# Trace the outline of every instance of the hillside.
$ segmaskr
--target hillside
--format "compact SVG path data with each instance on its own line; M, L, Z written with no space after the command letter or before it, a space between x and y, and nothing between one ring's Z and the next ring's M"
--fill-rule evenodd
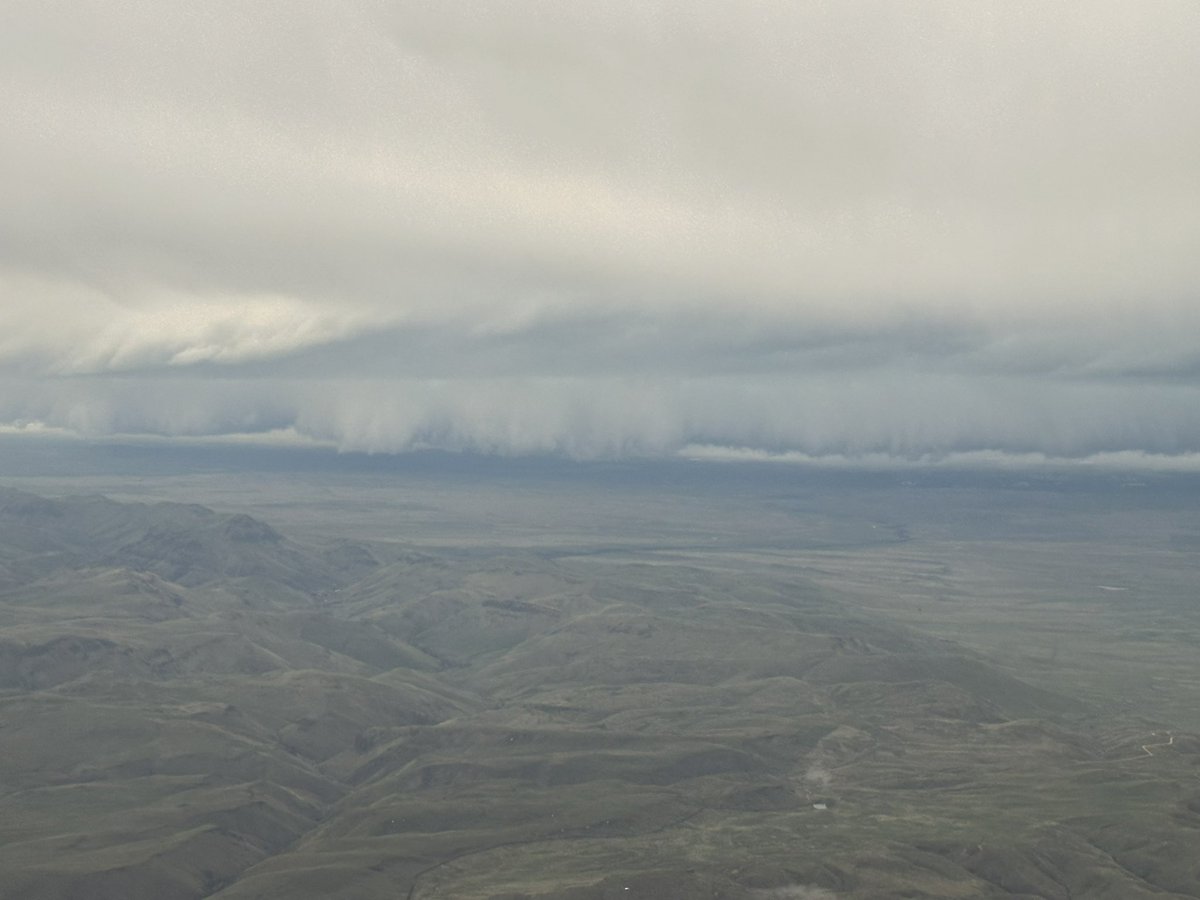
M1151 725L1029 681L973 650L870 611L850 593L764 567L526 554L417 552L398 543L296 542L260 520L179 503L125 504L94 496L51 499L3 489L0 502L0 897L40 900L441 897L462 900L599 900L603 898L1200 897L1200 790L1195 781L1200 739L1181 731L1154 735Z

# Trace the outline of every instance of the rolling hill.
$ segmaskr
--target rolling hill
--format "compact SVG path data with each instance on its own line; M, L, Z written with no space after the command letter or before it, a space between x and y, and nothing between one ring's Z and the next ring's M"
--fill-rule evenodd
M395 543L293 541L258 519L183 503L127 504L96 497L49 498L0 490L0 897L40 900L441 897L468 900L599 900L603 898L1200 897L1200 793L1195 786L1200 740L1183 733L1154 738L1138 721L1117 722L1094 704L1028 682L972 650L857 607L852 594L764 569L506 553L433 554Z

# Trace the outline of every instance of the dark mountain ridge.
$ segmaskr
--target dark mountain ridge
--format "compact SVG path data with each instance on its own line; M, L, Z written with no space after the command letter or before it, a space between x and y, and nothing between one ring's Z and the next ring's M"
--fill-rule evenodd
M172 503L119 503L100 496L70 497L52 500L10 489L0 489L0 542L10 577L18 573L27 577L61 568L112 566L156 574L169 581L191 587L210 583L219 579L262 578L308 594L331 589L345 582L345 573L325 559L292 543L266 524L243 514L221 514L200 505ZM370 558L361 555L355 560L360 566Z

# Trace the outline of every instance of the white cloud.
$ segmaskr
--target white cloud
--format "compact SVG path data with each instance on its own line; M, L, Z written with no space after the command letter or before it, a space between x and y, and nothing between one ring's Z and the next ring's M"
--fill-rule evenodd
M204 363L242 363L274 358L317 345L339 341L367 328L366 317L283 296L261 295L244 296L185 294L166 288L131 290L119 297L78 282L32 277L6 277L0 272L0 290L8 302L0 312L0 359L37 367L50 374L75 375L191 366Z
M395 450L430 442L504 452L673 453L689 442L718 442L767 452L941 454L986 449L1073 455L1115 450L1172 453L1198 450L1190 390L1200 369L1200 104L1200 10L1191 2L1059 4L851 3L612 2L584 8L521 0L485 4L168 2L7 3L0 30L0 370L9 411L94 433L121 429L173 434L289 426L362 449Z
M897 470L928 467L974 469L1041 470L1049 468L1081 470L1086 469L1139 472L1200 472L1200 453L1147 453L1143 451L1125 451L1094 453L1078 456L1054 456L1039 452L1012 452L985 450L945 453L925 453L918 456L901 456L880 452L869 452L850 455L843 453L815 455L798 451L770 452L752 448L711 445L687 445L677 452L684 459L710 462L775 463L843 469Z

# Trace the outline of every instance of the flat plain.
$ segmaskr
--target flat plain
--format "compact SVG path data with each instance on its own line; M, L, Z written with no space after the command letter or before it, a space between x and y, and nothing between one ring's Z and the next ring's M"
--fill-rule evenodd
M243 449L64 446L36 452L5 442L0 511L0 896L16 898L420 898L590 900L601 898L1200 897L1199 510L1200 478L1096 471L972 471L922 467L880 472L686 462L578 463L419 455L391 460Z

